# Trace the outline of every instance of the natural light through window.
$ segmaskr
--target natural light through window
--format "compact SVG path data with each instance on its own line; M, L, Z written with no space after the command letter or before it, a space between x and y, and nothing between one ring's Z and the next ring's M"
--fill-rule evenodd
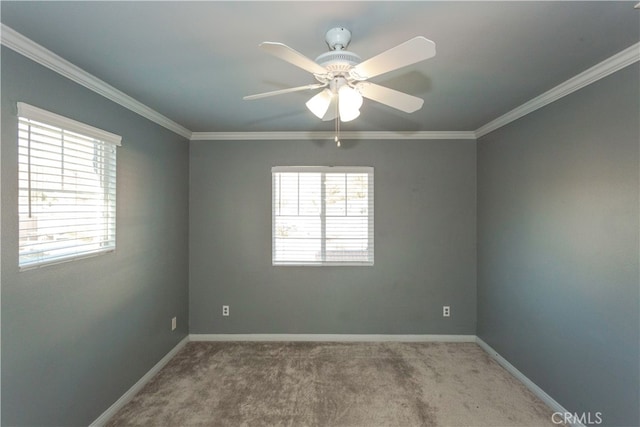
M116 146L120 144L120 137L29 105L19 102L18 140L19 168L19 265L21 269L75 259L115 249L116 223Z
M374 257L373 167L273 167L272 172L273 197L272 208L272 246L273 265L373 265Z

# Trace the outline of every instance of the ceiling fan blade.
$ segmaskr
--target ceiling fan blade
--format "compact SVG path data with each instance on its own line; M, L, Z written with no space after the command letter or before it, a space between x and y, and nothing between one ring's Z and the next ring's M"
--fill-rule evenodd
M351 76L358 80L364 80L422 61L435 56L436 52L434 42L421 36L418 36L362 62L351 69L350 72Z
M379 85L369 82L361 82L356 85L356 89L360 92L362 96L372 100L389 106L404 112L409 113L415 112L421 108L424 102L423 99Z
M295 92L306 90L311 90L320 88L328 86L325 84L319 83L317 84L313 84L285 89L268 92L257 94L245 96L242 98L245 100L253 100L267 97L277 95Z
M327 74L327 70L312 60L286 45L276 42L262 42L259 46L264 50L273 55L290 63L311 73L321 75Z

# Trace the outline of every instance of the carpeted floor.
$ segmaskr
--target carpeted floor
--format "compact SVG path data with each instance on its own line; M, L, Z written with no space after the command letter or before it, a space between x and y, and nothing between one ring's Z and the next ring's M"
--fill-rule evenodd
M260 342L191 342L186 345L142 390L109 421L108 426L360 426L553 426L551 419L552 411L517 380L494 361L476 343L362 343Z

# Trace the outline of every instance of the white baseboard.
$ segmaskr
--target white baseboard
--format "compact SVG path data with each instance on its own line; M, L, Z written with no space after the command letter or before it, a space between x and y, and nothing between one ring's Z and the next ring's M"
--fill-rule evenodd
M163 368L175 355L180 350L189 342L189 335L181 341L171 350L126 392L112 405L93 422L91 423L89 427L100 427L105 425L113 415L117 412L127 403L133 398L135 394L141 390L147 382Z
M300 341L331 342L476 342L476 335L396 335L374 334L190 334L190 341Z
M534 394L555 412L558 412L564 414L569 412L554 399L516 368L496 351L479 337L476 337L477 344L484 350L499 364L509 372ZM576 427L586 427L581 423L575 423L570 425Z

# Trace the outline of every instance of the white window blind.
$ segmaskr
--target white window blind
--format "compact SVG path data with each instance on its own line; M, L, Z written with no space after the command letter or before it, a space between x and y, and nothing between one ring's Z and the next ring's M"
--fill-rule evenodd
M120 145L121 140L119 136L92 127L24 103L18 103L19 205L19 268L25 269L74 259L114 250L116 241L116 146Z
M272 172L272 265L374 265L374 176L373 167L273 167Z

